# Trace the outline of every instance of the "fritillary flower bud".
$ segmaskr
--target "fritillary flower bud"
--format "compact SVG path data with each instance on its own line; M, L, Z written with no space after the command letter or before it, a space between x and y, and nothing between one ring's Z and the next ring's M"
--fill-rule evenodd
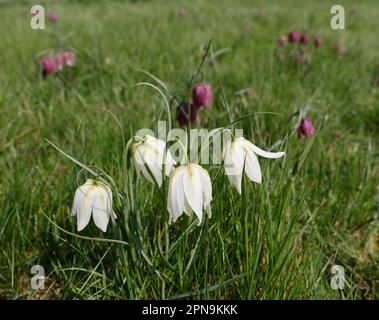
M71 67L75 65L76 59L75 53L71 52L64 52L60 54L63 58L63 61L64 65Z
M56 57L49 57L42 60L42 72L44 77L57 72L61 70L62 68L61 60Z
M177 119L178 121L180 126L185 126L185 125L197 123L199 121L199 117L197 109L198 109L194 104L190 103L182 102L177 108Z
M299 32L295 31L293 31L289 33L288 38L289 42L291 43L295 43L299 42L301 37Z
M52 23L56 23L58 19L58 15L54 13L50 13L52 14L49 14L49 19Z
M212 98L212 88L209 84L205 83L198 83L193 86L192 91L193 102L196 107L198 108L203 107L207 109L211 106Z
M311 120L312 119L307 118L303 118L300 123L299 127L298 128L298 137L310 138L311 137L315 134L315 129Z

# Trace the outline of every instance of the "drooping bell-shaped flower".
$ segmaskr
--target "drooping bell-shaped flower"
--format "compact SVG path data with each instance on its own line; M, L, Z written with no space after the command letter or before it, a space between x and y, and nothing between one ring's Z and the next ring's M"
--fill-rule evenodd
M57 72L61 70L62 69L62 65L60 61L57 57L49 57L42 60L42 73L44 77Z
M212 185L208 172L197 164L190 163L181 166L177 168L171 173L169 183L167 208L170 214L170 221L175 222L183 213L183 212L189 215L194 212L198 218L198 225L200 225L203 219L203 210L206 210L210 219L211 215Z
M51 13L50 12L49 17L50 22L55 23L56 23L58 19L58 15L55 13Z
M168 150L166 152L166 157L164 157L165 153L165 147L166 145L164 141L149 135L146 135L142 141L136 142L133 146L133 158L137 171L141 171L143 175L149 182L153 183L157 183L160 188L162 184L162 169L165 164L165 174L169 176L175 162L173 158Z
M210 108L212 101L212 86L206 83L197 83L199 84L194 84L192 88L192 92L193 104L198 108L203 107L207 109Z
M88 179L83 185L77 188L75 193L72 210L72 215L77 217L77 230L80 231L84 229L88 224L92 215L95 225L104 232L106 232L108 223L111 216L116 220L116 216L112 208L112 193L110 187L105 184L105 183Z
M69 67L71 67L75 65L76 59L75 53L67 51L62 53L64 64Z
M313 126L313 124L310 118L303 118L301 121L297 130L298 132L298 137L310 138L311 137L315 134L315 129Z
M257 183L261 183L262 177L261 169L258 160L257 155L267 158L279 158L286 154L283 152L268 152L259 148L249 141L242 137L240 137L232 142L228 142L226 147L224 161L224 165L225 173L228 177L229 181L237 190L241 195L241 186L242 178L244 171L249 179L250 180Z
M67 66L70 67L74 66L76 61L76 57L74 52L66 51L60 53L56 56L59 61L60 61L61 65Z
M300 41L300 37L301 37L300 33L297 31L293 31L289 33L288 38L289 42L292 43L296 43Z
M64 52L58 53L58 54L52 57L48 57L42 60L42 72L44 77L45 77L51 74L59 72L65 66L71 67L75 65L76 60L75 53L70 51L66 51Z
M180 126L183 126L191 124L191 125L199 122L198 108L193 104L192 104L184 102L177 107L177 119L179 123Z

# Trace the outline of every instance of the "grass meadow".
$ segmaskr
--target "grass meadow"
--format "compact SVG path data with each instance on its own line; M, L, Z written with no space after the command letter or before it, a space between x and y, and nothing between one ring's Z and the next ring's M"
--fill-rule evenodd
M378 217L379 207L379 87L374 80L379 73L379 3L375 1L344 1L346 30L332 30L330 8L336 1L268 1L228 0L78 1L40 1L47 13L56 12L59 20L53 24L46 18L46 30L31 30L30 1L0 1L0 297L6 299L377 299L379 251ZM259 158L264 179L259 185L244 178L242 196L232 186L218 165L204 165L213 182L212 216L198 226L195 216L183 216L169 226L166 204L167 183L159 190L136 172L125 144L141 127L156 130L158 120L166 121L169 116L159 93L151 87L137 83L148 82L177 96L190 97L189 80L202 61L202 52L212 42L196 79L212 84L213 102L210 110L200 110L200 121L194 128L216 128L228 126L243 129L244 137L265 150L286 151L286 157L274 160ZM76 219L70 215L75 189L92 175L57 150L48 141L83 164L107 174L113 180L114 206L117 219L104 234L91 222L83 231L77 232ZM76 53L76 66L45 78L41 74L40 60L63 49ZM322 44L317 50L311 41L305 48L307 60L298 64L295 58L301 48L296 45L278 46L278 37L295 29L322 38ZM309 139L299 138L296 131L301 115L312 118L317 133ZM31 267L43 265L46 277L44 290L31 289ZM331 289L332 265L344 266L345 288ZM175 103L170 102L172 125L176 127ZM343 44L345 52L334 52L335 44ZM163 81L157 81L142 69Z

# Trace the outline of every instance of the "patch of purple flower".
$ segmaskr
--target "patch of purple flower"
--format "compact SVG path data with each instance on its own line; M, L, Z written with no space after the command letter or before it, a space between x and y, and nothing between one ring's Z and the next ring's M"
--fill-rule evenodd
M75 53L67 51L59 53L57 55L50 57L44 58L42 61L42 73L44 77L48 77L47 76L58 72L62 70L63 67L71 67L75 65L76 61Z
M199 83L192 86L192 92L193 104L198 108L203 107L206 109L210 108L212 101L212 88L209 84L205 83Z
M177 108L177 119L179 123L180 126L191 125L199 122L198 108L193 104L191 103L186 102L182 102Z
M301 137L308 138L312 137L315 133L315 129L313 126L313 124L310 118L303 118L301 121L297 130L299 139Z

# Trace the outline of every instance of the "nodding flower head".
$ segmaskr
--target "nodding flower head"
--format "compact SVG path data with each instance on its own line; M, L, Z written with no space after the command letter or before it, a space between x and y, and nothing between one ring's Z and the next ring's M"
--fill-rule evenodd
M167 208L170 214L170 223L176 221L184 212L189 216L193 211L198 218L198 225L200 225L203 220L203 210L207 212L209 218L211 218L212 185L210 177L207 171L197 164L191 163L180 166L171 172L170 176L167 203Z
M194 124L198 122L199 121L199 117L197 109L198 109L194 104L186 102L182 102L177 108L177 119L179 123L180 126L184 126L190 124Z
M56 23L58 19L58 15L54 13L50 13L52 14L49 14L49 19L52 23Z
M299 32L297 31L293 31L289 33L288 38L289 42L292 43L296 43L300 41L301 36Z
M300 123L297 132L298 130L298 137L310 138L311 137L315 134L315 129L311 120L312 119L307 118L303 118Z
M71 67L75 65L76 59L75 53L74 52L66 51L64 52L63 52L58 55L62 60L64 65L67 66Z
M200 83L193 85L192 92L193 101L194 105L198 108L202 107L206 108L206 109L210 107L212 102L212 88L209 84L205 83Z
M44 77L57 72L61 70L62 68L62 64L60 60L56 57L49 57L42 60L42 72Z
M75 65L76 60L75 55L75 53L67 51L59 53L55 56L51 57L48 57L42 60L42 72L44 77L57 72L61 70L65 66L71 67Z
M165 151L166 143L162 140L161 140L149 135L146 135L143 140L138 142L134 143L133 148L133 158L137 171L140 172L141 171L143 175L150 183L156 183L161 188L163 177L163 166L165 165L164 169L167 176L169 176L175 162L168 150Z
M115 219L117 218L112 208L112 192L109 186L104 183L90 179L88 179L84 185L77 187L74 197L72 211L72 215L77 217L77 230L80 231L84 229L88 224L92 216L95 224L101 231L106 232L108 223L111 217Z
M229 181L237 190L241 195L241 186L243 173L244 174L245 172L249 180L260 184L262 180L262 174L259 162L258 161L257 155L262 157L274 159L279 158L286 154L283 152L271 152L265 151L256 146L252 143L241 136L232 142L230 140L226 146L224 158L224 165L225 173L228 177Z

